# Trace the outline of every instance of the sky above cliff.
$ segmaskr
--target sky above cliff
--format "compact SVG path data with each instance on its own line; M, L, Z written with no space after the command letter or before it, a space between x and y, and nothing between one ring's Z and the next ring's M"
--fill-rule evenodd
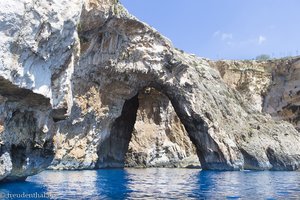
M196 55L213 59L251 59L261 54L267 54L273 57L278 57L293 56L300 53L300 13L299 15L300 4L300 0L250 0L246 1L240 0L121 0L121 2L129 11L129 12L156 29L171 40L176 47L185 51Z

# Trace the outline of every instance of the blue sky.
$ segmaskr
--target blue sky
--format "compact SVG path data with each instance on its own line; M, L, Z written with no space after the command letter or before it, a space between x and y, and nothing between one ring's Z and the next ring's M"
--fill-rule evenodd
M135 16L153 27L171 40L176 47L185 51L196 55L213 59L251 59L261 54L268 54L273 57L277 57L292 56L300 53L300 0L120 0L123 5Z

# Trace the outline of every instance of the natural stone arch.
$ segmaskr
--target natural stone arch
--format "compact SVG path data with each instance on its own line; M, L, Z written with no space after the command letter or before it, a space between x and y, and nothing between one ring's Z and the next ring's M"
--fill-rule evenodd
M278 169L270 163L265 146L276 149L278 159L285 159L289 165L298 168L299 164L298 158L299 146L291 145L291 141L300 141L298 133L292 126L285 123L276 123L269 117L255 111L248 103L243 101L238 92L232 89L225 84L217 71L211 68L207 60L196 57L175 49L169 41L152 28L136 19L127 13L121 5L112 3L111 7L91 6L84 7L81 18L81 25L93 21L92 25L82 27L79 32L82 48L79 63L74 72L73 85L75 97L73 111L80 114L80 118L74 115L60 126L60 132L72 132L77 134L86 142L86 138L93 138L91 145L82 147L82 145L72 149L81 151L80 156L74 156L71 163L76 163L76 168L94 168L98 159L95 155L99 145L111 134L111 129L114 122L121 114L124 102L134 96L144 87L149 86L154 87L166 94L171 101L177 113L190 135L193 141L198 147L201 161L204 169L216 169L237 170L245 168L250 169ZM69 128L73 120L77 127L89 127L84 130ZM100 97L99 103L86 102L86 97L92 97L93 101ZM256 158L257 162L251 162L251 158ZM282 134L287 131L291 134L286 135ZM93 127L86 126L93 123ZM280 140L275 138L279 134ZM289 145L292 149L286 150ZM97 18L93 17L98 12ZM295 152L292 156L289 152ZM74 137L75 142L78 138Z
M58 168L77 169L94 169L98 159L97 148L111 133L112 124L121 114L124 102L134 96L145 86L152 86L166 94L171 101L176 111L202 153L201 160L205 169L266 169L279 170L283 169L294 170L299 169L300 163L300 138L299 133L289 123L276 122L269 117L252 109L252 105L244 102L237 91L228 87L221 78L218 72L210 67L210 63L205 59L187 54L173 47L170 41L146 24L133 17L116 0L63 1L51 1L51 5L42 3L37 7L38 1L26 4L18 3L19 9L15 9L15 2L1 1L1 6L9 8L0 13L3 18L0 30L3 34L0 51L4 58L0 64L1 77L19 89L25 90L34 96L38 93L47 104L46 108L38 104L34 112L36 121L43 120L36 126L39 152L48 151L53 132L56 134L54 140L56 154L54 163ZM23 178L45 168L51 155L50 151L46 159L39 157L43 163L37 171L31 164L25 171L18 171L18 178ZM13 131L9 131L5 123L3 128L5 134L1 134L1 142L10 149L13 143L10 136L18 137ZM10 164L0 169L0 179L9 178ZM30 102L18 102L13 103L14 108L27 109ZM2 145L0 160L9 162L9 152L3 151ZM73 12L65 12L66 7ZM30 144L35 144L37 141L31 140ZM62 9L53 11L53 7ZM11 111L5 107L4 112ZM0 95L6 96L0 90ZM28 154L32 153L29 147ZM13 14L16 18L9 17ZM19 36L17 41L15 35ZM13 154L18 155L18 151Z
M197 156L195 147L190 140L188 134L173 108L167 96L152 87L146 87L133 97L124 103L121 115L113 123L110 135L100 146L98 152L99 158L97 167L101 168L106 167L194 167L200 167L199 160Z
M195 106L199 106L199 101L197 105L192 98L189 95L199 94L197 95L209 95L215 88L215 84L218 84L218 79L215 83L212 74L216 78L218 78L218 73L210 68L205 68L201 70L211 70L212 75L208 73L209 78L203 79L203 83L213 81L214 83L203 86L196 93L189 83L185 83L181 85L177 83L170 85L168 81L164 80L163 82L154 80L155 74L147 75L139 72L135 72L130 73L130 78L126 77L129 75L111 71L109 76L102 71L102 80L110 76L111 80L109 82L104 84L102 92L103 94L102 102L110 102L115 101L115 103L119 104L119 108L124 105L120 99L125 98L129 99L133 96L139 91L148 86L154 87L155 88L166 95L170 100L177 114L184 125L193 143L195 144L200 161L203 169L220 169L229 170L242 168L241 164L239 163L242 156L237 146L233 145L230 153L227 148L221 149L219 147L225 145L214 138L209 134L214 133L214 128L219 129L219 127L212 126L212 124L209 124L210 120L214 120L211 112L204 112L200 110L200 114L195 112ZM202 101L202 109L208 109L209 111L212 106L218 107L215 102L210 99L208 103ZM237 160L227 158L223 155L227 153L238 154L238 156L235 155ZM114 132L114 120L118 121L121 118L116 118L111 121L110 135ZM196 69L191 68L191 76L197 76L192 78L201 79L194 70ZM223 117L229 113L230 114L229 108L225 108L228 113L224 113ZM229 89L225 86L221 86L220 89ZM181 69L189 66L179 66L180 71ZM173 78L173 74L169 74L168 78ZM179 68L172 68L176 72ZM227 138L223 134L221 138ZM127 85L132 85L135 87L130 87ZM127 146L123 147L126 151ZM109 96L113 94L114 98ZM128 139L131 133L128 133ZM169 73L169 68L166 73ZM92 73L97 75L97 72ZM121 112L119 116L122 117Z

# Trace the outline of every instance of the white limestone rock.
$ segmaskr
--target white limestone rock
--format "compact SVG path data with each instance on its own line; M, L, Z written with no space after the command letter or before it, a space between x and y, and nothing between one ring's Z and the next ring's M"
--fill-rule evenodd
M149 26L133 17L116 0L87 0L59 1L55 0L17 1L0 1L0 16L0 94L4 99L0 105L0 130L1 156L9 152L12 164L12 169L7 165L1 172L2 179L7 180L23 179L46 168L52 160L54 148L56 154L53 163L57 168L76 169L94 169L106 152L100 148L114 132L119 135L133 127L135 119L132 110L125 112L127 104L135 106L134 97L149 86L165 95L170 101L177 115L194 145L203 169L233 170L248 169L295 170L299 169L300 136L294 127L287 122L275 121L269 116L259 112L260 104L261 98L257 93L251 104L235 89L226 84L217 70L212 68L211 62L177 50L173 46L171 42ZM250 82L250 91L256 91L255 87L265 88L269 81L263 77ZM124 154L114 141L111 145L116 156ZM155 163L167 161L169 157L165 155ZM298 77L287 73L288 80L293 80ZM275 99L281 95L270 95ZM262 80L263 86L256 86ZM122 136L113 141L123 140ZM167 142L166 146L176 146ZM131 139L125 138L128 144ZM277 87L282 87L281 81ZM275 89L270 94L277 93ZM168 111L167 107L161 113ZM179 153L181 148L175 148Z
M35 174L46 168L51 162L53 158L53 143L52 138L54 134L54 121L66 118L70 113L73 101L72 99L71 78L78 53L78 39L76 30L81 11L82 5L83 4L81 0L70 1L42 0L31 1L27 0L0 1L0 96L6 99L0 103L0 144L1 146L0 155L7 157L7 153L10 155L12 166L7 168L5 175L0 178L8 181L13 180L25 179L27 176Z

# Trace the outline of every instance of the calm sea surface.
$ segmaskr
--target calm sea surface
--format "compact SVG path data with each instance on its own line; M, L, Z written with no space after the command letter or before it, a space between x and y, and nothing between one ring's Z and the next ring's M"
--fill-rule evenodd
M267 171L257 172L253 171L231 172L207 171L201 171L197 169L112 169L110 170L72 171L46 171L38 175L28 178L26 182L10 183L0 184L0 197L19 199L75 199L73 200L82 199L300 199L300 172L271 172ZM27 194L32 196L29 198L25 198Z

